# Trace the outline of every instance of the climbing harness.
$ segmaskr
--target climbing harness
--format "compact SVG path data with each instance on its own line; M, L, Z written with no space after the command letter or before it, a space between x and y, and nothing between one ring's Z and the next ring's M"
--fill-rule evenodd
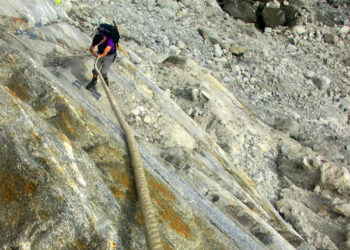
M132 131L130 127L126 121L122 113L116 104L108 87L107 86L103 77L97 66L98 59L97 57L94 67L97 72L99 77L107 96L113 111L123 131L126 138L131 160L132 167L134 172L136 185L143 218L144 219L146 238L147 244L149 249L154 250L162 249L161 241L157 223L151 200L147 183L139 152L137 146L135 138Z

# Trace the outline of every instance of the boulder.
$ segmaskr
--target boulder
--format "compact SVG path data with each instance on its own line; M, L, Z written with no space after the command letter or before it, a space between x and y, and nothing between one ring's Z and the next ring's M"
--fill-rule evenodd
M273 28L284 24L286 19L285 20L285 15L283 11L279 8L274 7L276 6L267 7L270 5L266 5L262 12L263 19L266 27L270 27Z
M255 5L251 5L248 1L236 0L227 0L223 1L223 10L229 13L233 18L237 18L247 23L256 23L257 21L257 17L256 13L258 7Z

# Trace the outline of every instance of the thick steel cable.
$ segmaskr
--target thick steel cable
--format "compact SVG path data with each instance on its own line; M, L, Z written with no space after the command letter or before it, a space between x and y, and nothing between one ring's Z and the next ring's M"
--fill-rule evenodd
M136 185L138 197L140 203L142 214L144 221L146 238L147 244L149 249L154 250L163 249L161 244L161 240L158 227L158 224L155 217L155 214L150 196L148 187L145 175L136 141L134 137L133 133L130 127L126 121L122 113L115 102L110 91L97 66L98 59L97 57L94 67L97 72L109 101L113 111L118 121L121 126L127 141L127 143L131 159L131 162L135 178Z

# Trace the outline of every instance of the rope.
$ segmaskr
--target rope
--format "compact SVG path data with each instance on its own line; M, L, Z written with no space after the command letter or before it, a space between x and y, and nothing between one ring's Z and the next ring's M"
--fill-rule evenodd
M126 138L131 158L131 162L134 174L139 200L141 207L142 215L144 219L146 238L147 244L149 249L154 250L163 249L161 244L161 240L156 219L151 200L147 183L139 152L137 146L133 133L130 127L126 121L122 113L116 104L109 89L106 84L99 70L96 65L99 59L98 57L96 61L94 67L97 72L107 96L113 111L118 121L122 128Z

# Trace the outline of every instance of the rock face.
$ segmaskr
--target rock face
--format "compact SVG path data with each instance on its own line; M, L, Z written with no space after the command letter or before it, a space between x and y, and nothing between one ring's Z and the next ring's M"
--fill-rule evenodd
M66 0L59 4L46 0L14 0L4 5L0 10L0 189L0 249L144 249L146 245L142 219L125 139L99 82L96 89L103 95L98 102L84 87L90 81L94 58L86 55L98 23L117 21L125 54L119 53L109 72L110 89L136 136L160 230L164 249L345 249L349 244L349 128L349 75L348 71L349 39L348 19L344 18L347 8L344 3L324 5L324 1L201 1L124 1ZM294 28L275 26L262 33L252 25L235 20L223 12L220 6L236 15L244 13L247 22L259 22L263 19L290 26L299 25ZM331 27L321 23L320 16L330 13L341 20L330 19ZM84 83L80 89L72 84L76 79Z

